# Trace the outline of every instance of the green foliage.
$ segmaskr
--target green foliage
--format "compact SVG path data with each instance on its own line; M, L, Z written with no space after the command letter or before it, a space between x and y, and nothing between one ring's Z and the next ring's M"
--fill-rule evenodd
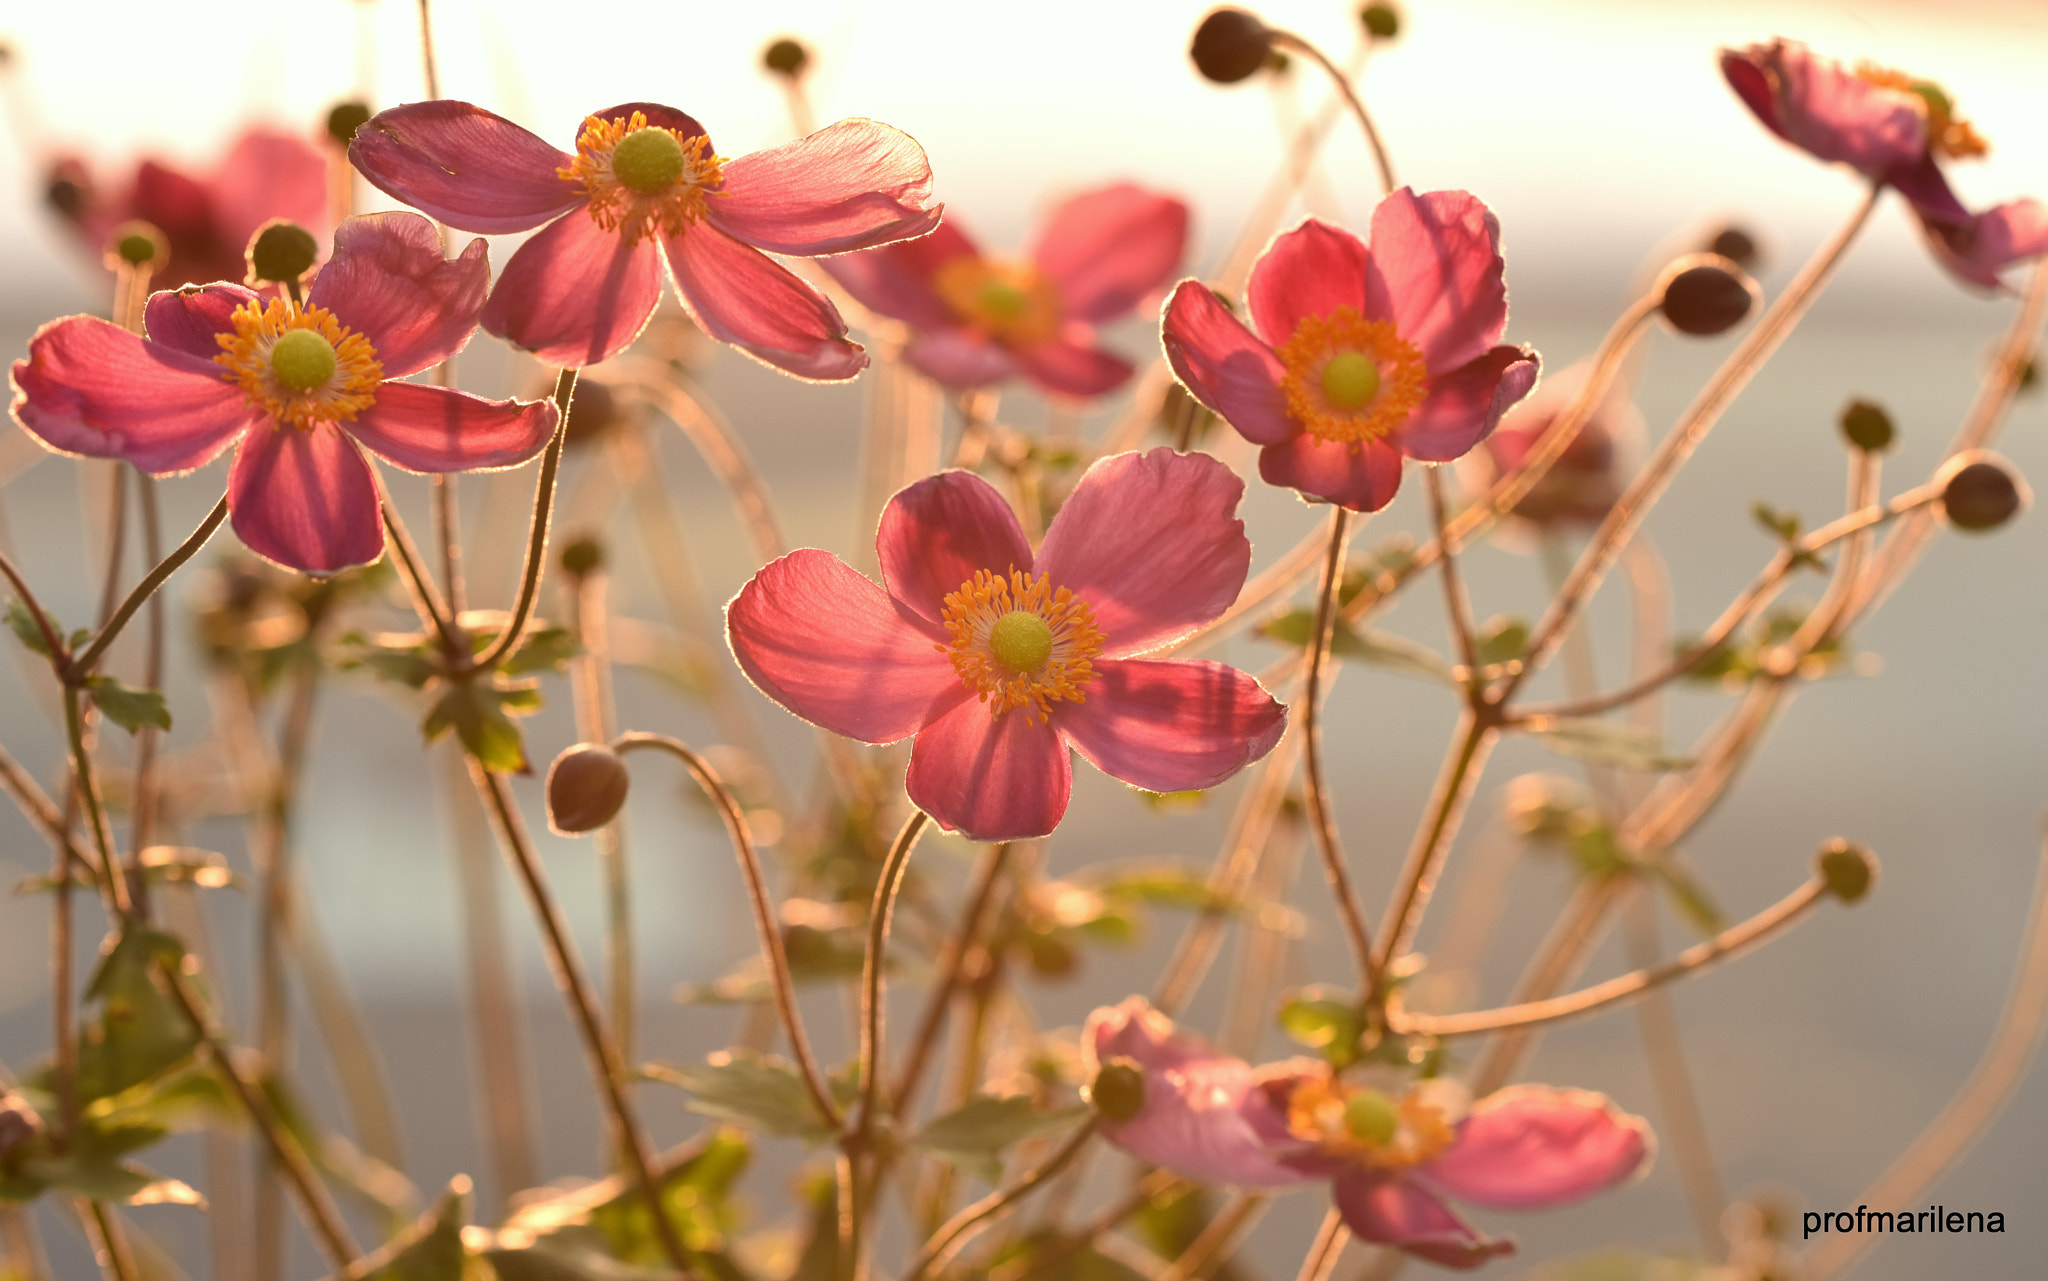
M1335 1068L1345 1068L1359 1060L1365 1024L1355 996L1324 985L1314 985L1290 993L1283 1001L1279 1015L1280 1028L1296 1042L1319 1053Z
M1425 646L1390 633L1368 630L1354 630L1339 619L1333 627L1330 653L1338 657L1354 659L1375 664L1403 674L1454 684L1453 665ZM1306 609L1296 609L1269 620L1256 629L1258 635L1292 646L1305 647L1309 642L1313 629L1313 612Z
M533 680L511 683L477 678L442 683L421 726L426 740L430 744L452 729L466 752L488 770L500 773L530 773L530 769L521 734L511 717L529 715L540 709L541 693Z
M94 702L106 717L133 735L142 725L151 725L168 732L172 724L164 696L160 691L130 687L110 676L94 675L85 682Z
M56 657L51 652L42 632L24 601L18 598L10 598L5 609L5 622L25 647L46 659ZM51 617L52 629L65 643L67 649L76 650L90 639L91 633L83 629L73 632L68 638L64 638L61 626Z
M820 1114L796 1069L780 1058L736 1050L713 1053L701 1067L650 1064L642 1070L649 1079L676 1086L690 1093L689 1109L767 1135L798 1138L815 1143L827 1142L836 1134L826 1117Z
M1214 1197L1208 1189L1184 1183L1148 1201L1135 1216L1134 1223L1148 1246L1162 1259L1173 1260L1185 1253L1209 1226L1215 1216ZM1212 1281L1243 1281L1243 1273L1226 1260L1221 1266L1207 1270L1205 1275Z
M1086 1107L1070 1107L1041 1112L1029 1097L973 1095L955 1110L931 1120L911 1138L912 1143L992 1184L1000 1179L1002 1171L1002 1150L1024 1139L1070 1127L1088 1115Z
M480 1275L463 1243L462 1228L466 1218L469 1180L457 1177L433 1209L376 1252L359 1260L344 1273L341 1281L480 1281Z
M1542 743L1563 755L1632 769L1665 771L1685 768L1691 764L1690 759L1665 754L1660 736L1653 730L1631 724L1597 719L1560 717L1546 719L1538 725L1532 723L1531 732Z

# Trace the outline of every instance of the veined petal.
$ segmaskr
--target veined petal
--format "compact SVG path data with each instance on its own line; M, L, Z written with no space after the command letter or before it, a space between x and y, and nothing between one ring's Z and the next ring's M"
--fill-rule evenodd
M1286 371L1271 348L1252 333L1200 282L1186 279L1177 286L1164 309L1161 340L1171 369L1192 396L1222 417L1254 444L1271 445L1287 439L1301 430L1289 415L1287 401L1281 386Z
M1222 663L1193 660L1118 660L1097 658L1084 702L1061 702L1054 708L1054 722L1083 756L1112 777L1152 792L1189 791L1216 786L1271 750L1284 730L1287 711L1252 676Z
M1815 56L1800 42L1781 39L1721 53L1721 67L1731 86L1767 127L1820 160L1845 163L1875 179L1911 162L1927 150L1926 125L1921 109L1904 93L1872 84L1835 60Z
M1019 362L1011 350L963 328L948 327L917 332L903 350L903 358L920 373L945 387L961 390L990 386L1004 381L1020 372Z
M509 120L462 101L439 100L401 105L379 113L359 129L349 148L349 159L373 186L453 227L474 233L496 234L528 231L583 205L587 197L580 185L556 172L571 165L574 159Z
M1271 345L1285 344L1304 317L1328 315L1341 306L1378 318L1367 310L1367 247L1353 233L1313 217L1274 237L1251 268L1245 302L1257 333Z
M940 267L956 258L978 256L977 248L953 219L946 219L927 235L869 250L822 258L821 267L866 309L928 330L954 326L959 320L934 287L934 279Z
M1026 375L1043 389L1061 396L1084 398L1098 396L1114 390L1129 380L1134 370L1129 360L1093 344L1092 333L1083 326L1069 326L1061 337L1045 342L1009 348L1012 356Z
M906 133L870 119L843 120L801 139L734 159L723 167L723 182L708 206L708 221L736 239L772 252L800 256L836 254L923 235L938 225L943 206L931 204L931 171L923 148Z
M1238 597L1248 571L1251 548L1236 510L1245 489L1241 478L1207 453L1178 454L1163 446L1144 453L1130 452L1101 459L1089 467L1056 517L1039 550L1037 566L1055 588L1067 588L1089 603L1105 640L1102 655L1113 658L1154 650L1215 619Z
M1432 377L1456 369L1478 359L1497 342L1507 323L1507 301L1497 219L1479 199L1463 191L1439 191L1419 195L1405 187L1384 198L1374 212L1366 273L1367 319L1392 319L1399 337L1418 348Z
M324 241L331 217L328 159L319 148L303 138L267 129L250 129L239 138L211 179L210 193L226 247L239 254L265 222L278 218L288 219L306 228L319 241Z
M1008 841L1048 835L1055 828L1067 809L1071 787L1071 767L1066 747L1053 727L1014 709L996 717L955 679L963 700L916 734L906 777L908 797L943 827L980 842Z
M2001 288L2000 274L2014 264L2048 254L2048 204L2025 197L1973 216L1962 226L1949 226L1922 219L1922 229L1939 260L1958 276L1971 283L1992 289Z
M878 525L876 548L883 581L891 597L935 626L942 625L943 599L983 570L1002 576L1012 569L1030 574L1034 565L1031 548L1012 509L991 484L969 471L949 470L908 486L889 499Z
M205 285L192 285L153 293L145 305L144 324L149 341L210 363L223 349L217 336L233 332L232 312L258 296L252 291L240 285L217 283Z
M1434 1186L1463 1201L1497 1209L1537 1209L1573 1202L1615 1186L1647 1167L1656 1146L1647 1125L1642 1119L1619 1111L1601 1094L1526 1084L1501 1090L1479 1101L1459 1127L1457 1142L1415 1172Z
M369 465L351 441L332 423L315 423L307 430L265 422L245 433L229 474L228 497L232 527L248 549L284 567L314 574L330 574L352 566L373 562L382 554L383 538L376 487Z
M758 688L793 714L836 733L869 743L894 742L913 734L969 695L942 649L946 634L889 598L880 587L826 551L802 548L764 566L727 606L727 639L740 666Z
M341 323L370 340L386 379L401 378L439 363L463 349L473 334L491 284L485 241L475 238L453 262L444 257L440 233L428 219L412 212L399 211L350 217L335 231L333 256L319 272L308 293L308 304L329 309Z
M189 470L212 460L239 434L258 421L239 386L224 380L213 361L161 344L151 343L97 317L72 316L44 325L30 341L29 359L12 364L13 414L23 427L51 448L65 453L126 460L153 476Z
M389 381L378 388L375 402L343 428L367 449L411 472L434 473L495 469L517 465L536 455L553 435L559 416L553 402L488 401L455 389Z
M1512 1240L1484 1236L1432 1193L1395 1173L1357 1168L1339 1175L1334 1182L1334 1199L1346 1225L1362 1240L1393 1247L1441 1266L1463 1270L1476 1269L1493 1258L1514 1253Z
M599 363L629 346L646 324L659 301L663 284L660 249L652 239L632 244L579 211L552 224L523 244L508 261L479 316L481 326L549 364L578 367Z
M628 102L589 114L608 121L628 121L635 112L642 113L650 126L672 130L684 138L703 137L709 142L708 130L693 117L677 109L661 104L646 102Z
M1260 476L1271 484L1296 489L1309 499L1334 503L1360 513L1380 510L1392 500L1401 482L1402 454L1382 441L1355 443L1324 441L1305 432L1287 441L1265 447L1260 454Z
M668 257L682 301L706 332L787 373L813 381L843 381L854 377L868 362L864 348L846 339L847 327L834 305L815 289L755 249L704 223L665 240Z
M1431 380L1428 395L1405 422L1390 433L1387 442L1406 456L1428 462L1444 462L1459 458L1492 432L1504 413L1535 386L1540 365L1535 352L1525 348L1499 345L1467 365Z
M1953 227L1965 226L1972 221L1971 213L1955 194L1933 156L1924 152L1912 162L1889 172L1888 181L1907 200L1922 223Z
M1123 316L1164 286L1182 263L1188 224L1187 204L1125 182L1071 197L1053 208L1029 249L1028 256L1057 286L1065 316L1096 325Z

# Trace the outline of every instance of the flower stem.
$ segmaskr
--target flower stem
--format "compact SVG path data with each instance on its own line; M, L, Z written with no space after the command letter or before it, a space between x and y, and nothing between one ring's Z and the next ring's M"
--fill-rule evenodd
M1425 485L1438 543L1442 548L1442 576L1450 628L1462 662L1476 688L1481 666L1470 605L1457 567L1455 550L1448 535L1447 509L1439 467L1431 465L1424 467ZM1476 689L1468 691L1468 697L1476 697Z
M553 397L559 416L557 428L542 456L522 581L513 611L504 628L485 653L477 658L473 666L487 670L493 668L518 646L534 605L540 579L546 565L546 551L557 477L565 444L568 419L579 370L565 367L558 375Z
M1330 77L1358 121L1373 156L1379 177L1383 195L1391 194L1397 186L1388 154L1376 126L1347 75L1311 42L1291 32L1276 29L1271 32L1272 43L1276 47L1298 52L1318 64Z
M92 1199L85 1201L90 1227L88 1235L93 1241L96 1260L111 1281L142 1281L124 1233L103 1200Z
M432 627L439 638L448 662L458 664L467 660L469 643L454 615L425 570L420 553L388 493L382 493L381 510L389 544L395 562L413 600L416 612Z
M1501 718L1495 706L1475 699L1462 716L1453 748L1447 756L1430 801L1429 816L1412 845L1386 919L1381 928L1380 951L1376 956L1369 990L1376 1004L1383 1007L1386 995L1385 972L1410 941L1432 893L1445 856L1497 733Z
M921 1281L937 1267L942 1265L975 1234L984 1229L992 1220L1053 1179L1079 1154L1096 1133L1100 1121L1092 1117L1078 1127L1052 1155L1016 1183L996 1191L959 1212L932 1236L904 1276L904 1281Z
M227 497L221 499L188 537L145 576L111 614L86 647L70 663L70 679L81 680L91 672L122 629L144 603L149 600L171 575L201 549L228 515Z
M982 931L987 927L990 906L1015 843L1003 842L991 846L980 862L970 886L957 933L949 941L940 964L941 979L931 991L890 1104L891 1113L902 1115L911 1104L936 1046L948 1012L964 978L968 961L975 953Z
M0 553L0 575L6 578L34 623L46 649L52 656L63 656L66 652L64 640L59 630L10 559L4 553Z
M1324 1281L1334 1270L1351 1235L1338 1210L1333 1206L1326 1214L1324 1220L1299 1272L1297 1281Z
M1361 981L1369 989L1374 979L1373 954L1369 931L1353 887L1329 805L1322 772L1319 723L1323 673L1334 632L1335 619L1350 512L1341 506L1332 506L1326 555L1311 636L1301 699L1305 772L1304 789L1309 820L1335 900L1342 926L1358 965Z

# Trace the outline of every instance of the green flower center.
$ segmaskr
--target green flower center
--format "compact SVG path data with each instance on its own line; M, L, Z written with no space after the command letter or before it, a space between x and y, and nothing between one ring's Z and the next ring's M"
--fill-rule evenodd
M1000 321L1015 321L1022 318L1028 301L1025 291L1014 284L1000 279L992 279L983 286L978 300L981 308L989 316Z
M1347 410L1359 409L1371 402L1379 391L1380 375L1377 363L1364 353L1346 350L1335 354L1325 366L1321 378L1321 387L1326 398L1335 407Z
M1387 1146L1398 1133L1401 1119L1397 1106L1388 1096L1376 1090L1366 1089L1347 1097L1344 1104L1344 1127L1350 1136L1376 1147Z
M271 371L278 384L291 391L303 393L324 386L335 373L337 362L335 347L323 336L313 329L293 329L279 337L271 350Z
M611 158L612 168L619 182L630 190L644 195L661 193L669 190L686 169L686 159L682 145L668 130L649 127L633 131L618 142Z
M1035 612L1016 610L1005 614L994 623L988 635L989 649L999 663L1013 673L1024 674L1038 671L1051 655L1053 644L1052 632L1046 621Z

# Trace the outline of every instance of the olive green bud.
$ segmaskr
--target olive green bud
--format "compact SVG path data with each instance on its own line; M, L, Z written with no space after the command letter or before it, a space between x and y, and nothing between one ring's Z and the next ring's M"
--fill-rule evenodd
M1845 438L1856 448L1868 453L1882 452L1890 448L1895 438L1894 426L1887 412L1881 406L1869 401L1855 398L1843 409L1839 422L1840 428Z
M572 578L582 578L603 568L605 556L602 542L594 536L585 535L572 539L563 546L559 556L559 563L563 571Z
M329 112L326 119L326 129L331 139L343 147L349 146L359 128L369 120L372 114L367 104L356 100L349 100L336 104Z
M1715 254L1695 254L1679 258L1666 268L1662 281L1660 308L1668 321L1681 332L1696 336L1712 336L1726 331L1746 318L1760 300L1760 290L1735 262Z
M299 224L283 219L276 219L265 224L252 238L246 250L248 269L247 283L254 285L294 282L302 278L318 260L318 244L312 234Z
M1727 259L1746 271L1752 268L1759 256L1759 247L1753 236L1741 226L1729 225L1720 229L1711 239L1707 247L1707 251Z
M1990 531L2004 524L2025 507L2031 498L2024 482L2004 459L1986 451L1971 451L1950 460L1939 477L1942 484L1941 508L1950 525L1968 532Z
M1102 1065L1094 1078L1084 1089L1086 1100L1099 1115L1112 1122L1129 1121L1142 1110L1145 1102L1145 1082L1143 1072L1134 1059L1118 1057Z
M582 834L609 823L622 807L629 790L630 775L622 759L607 746L585 743L566 748L549 768L545 786L549 824L555 832L566 835Z
M1221 85L1245 80L1267 65L1272 50L1272 32L1258 17L1242 9L1224 6L1209 13L1197 28L1190 47L1190 55L1198 70L1206 78Z
M781 37L772 42L763 50L762 63L766 70L793 79L802 75L810 63L810 53L804 44L792 37Z
M167 238L154 224L134 219L115 228L108 243L107 258L110 268L123 265L134 268L159 268L168 258L169 248Z
M1364 5L1359 11L1359 19L1367 32L1376 40L1386 41L1395 38L1399 33L1401 23L1399 12L1392 6L1381 2Z
M1825 844L1816 859L1816 871L1826 884L1829 891L1845 903L1855 903L1866 895L1877 879L1878 866L1874 856L1865 848L1840 838L1836 838Z

